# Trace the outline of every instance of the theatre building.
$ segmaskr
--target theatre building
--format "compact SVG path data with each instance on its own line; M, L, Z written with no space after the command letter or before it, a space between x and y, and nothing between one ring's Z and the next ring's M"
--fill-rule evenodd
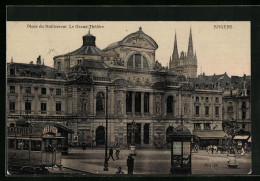
M83 45L74 51L53 57L54 64L53 68L43 65L39 56L35 65L32 61L30 64L10 62L7 66L7 120L9 125L16 122L23 115L31 124L54 123L66 126L74 131L73 138L70 142L75 145L85 143L90 146L103 146L105 142L106 114L106 105L108 109L108 145L120 144L126 147L131 143L132 125L135 121L135 140L137 147L159 147L166 144L168 140L168 136L174 128L181 124L187 126L191 132L206 139L215 139L216 144L226 135L222 130L222 98L223 90L218 86L211 84L206 86L197 82L197 57L193 49L192 34L191 30L188 40L188 53L181 52L179 57L177 45L177 39L175 34L174 49L168 67L163 67L156 58L157 43L140 28L138 31L130 34L118 42L112 43L102 50L96 46L96 37L89 33L83 37Z

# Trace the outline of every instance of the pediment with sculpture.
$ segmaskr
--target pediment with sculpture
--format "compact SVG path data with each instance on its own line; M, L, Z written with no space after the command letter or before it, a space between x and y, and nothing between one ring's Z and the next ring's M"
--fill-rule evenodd
M141 26L138 31L127 36L122 40L120 44L122 45L134 47L150 49L156 50L158 47L157 43L149 36L147 35L143 32Z

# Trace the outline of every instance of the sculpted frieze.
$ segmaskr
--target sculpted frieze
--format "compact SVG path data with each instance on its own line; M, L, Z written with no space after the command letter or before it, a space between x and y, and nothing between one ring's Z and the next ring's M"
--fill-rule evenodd
M152 44L148 41L141 35L139 35L134 37L133 37L126 41L125 44L125 45L138 47L149 48L153 48Z

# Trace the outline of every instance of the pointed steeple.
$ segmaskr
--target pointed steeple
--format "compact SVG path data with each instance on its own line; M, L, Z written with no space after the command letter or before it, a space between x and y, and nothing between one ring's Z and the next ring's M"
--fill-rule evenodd
M174 47L172 56L172 60L178 60L179 58L178 52L177 41L176 31L175 30L175 34Z
M192 31L190 27L190 33L189 38L188 49L187 56L189 57L193 57L193 46L192 35Z

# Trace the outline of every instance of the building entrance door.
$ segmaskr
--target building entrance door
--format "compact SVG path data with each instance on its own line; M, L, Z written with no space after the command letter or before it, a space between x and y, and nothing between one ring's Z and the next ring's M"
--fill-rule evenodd
M141 123L136 123L135 130L135 144L141 144ZM130 146L131 143L132 135L132 123L127 123L127 142Z
M97 146L102 145L106 144L105 143L105 128L103 126L99 126L96 130L96 144Z
M170 135L173 134L173 127L171 126L169 126L166 131L166 142L168 143L172 142L171 141Z

